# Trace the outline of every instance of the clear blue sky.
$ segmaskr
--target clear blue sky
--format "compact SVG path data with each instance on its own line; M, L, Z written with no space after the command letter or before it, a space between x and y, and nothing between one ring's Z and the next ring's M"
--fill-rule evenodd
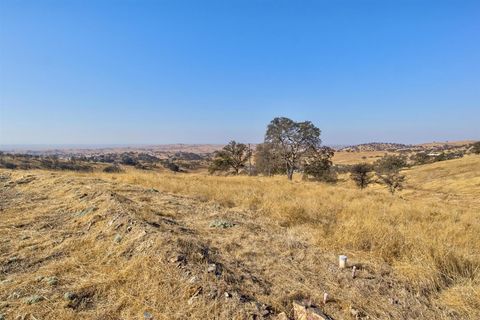
M438 140L480 139L480 1L403 0L353 1L250 0L234 1L100 1L19 1L0 0L0 144L81 144L224 143L231 139L249 142L262 142L266 125L274 116L286 116L296 120L312 120L322 131L322 137L325 144L347 144L376 141L413 143Z

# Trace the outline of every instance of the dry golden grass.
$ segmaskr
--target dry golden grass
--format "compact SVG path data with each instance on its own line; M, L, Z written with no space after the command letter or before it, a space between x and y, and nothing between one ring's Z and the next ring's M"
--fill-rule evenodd
M23 192L52 188L44 209L37 209L38 202L10 204L15 195L4 195L5 208L1 215L8 218L0 226L3 233L1 255L4 262L15 250L28 257L27 247L16 241L23 231L15 226L21 223L39 221L43 224L63 224L71 233L63 251L76 253L60 264L49 267L48 274L67 274L65 282L80 292L94 286L97 307L92 310L80 310L85 317L137 318L143 309L154 310L157 317L184 318L242 318L257 311L240 302L236 303L201 295L198 302L192 305L186 303L192 290L185 281L183 272L164 262L171 252L184 252L186 248L210 247L227 271L221 280L203 273L206 261L194 259L196 249L185 253L194 263L189 263L189 272L200 276L203 289L213 284L231 292L240 292L272 307L275 312L289 311L287 302L297 295L308 297L318 304L324 291L329 292L335 299L323 308L337 319L348 318L351 304L369 315L371 319L425 318L430 319L480 319L480 156L468 157L407 169L407 189L393 196L378 185L359 191L348 180L332 185L296 180L291 182L282 177L221 177L202 174L179 174L131 170L120 174L92 174L62 173L51 179L48 173L35 172L37 181L16 187ZM85 204L76 198L84 192L97 195L91 199L100 208L94 215L78 218L75 223L45 218L59 208L84 210ZM125 235L125 241L115 247L111 242L117 232L109 223L116 212L125 212L121 216L126 226L133 219L140 225L137 236ZM193 233L187 233L166 224L167 233L149 233L146 239L141 238L142 231L152 228L148 221L167 216ZM360 269L359 278L354 281L334 267L338 254L346 254ZM15 306L15 310L34 312L65 318L77 315L74 310L58 311L58 304L49 305L50 310L36 311L37 306ZM28 269L4 290L27 289L40 269ZM208 222L217 217L234 220L239 226L219 233L208 227ZM75 235L91 223L96 215L95 232ZM42 246L53 246L54 232L42 232L53 239L42 238ZM124 254L138 247L145 248L134 251L130 260L124 261ZM91 275L106 279L92 282ZM158 189L159 193L145 193L151 188ZM111 200L109 195L112 191L119 196ZM14 172L16 180L22 174Z
M355 164L361 162L373 163L374 162L382 157L386 154L395 154L397 153L382 151L362 151L354 152L340 151L336 151L332 160L334 164L344 164L342 165Z

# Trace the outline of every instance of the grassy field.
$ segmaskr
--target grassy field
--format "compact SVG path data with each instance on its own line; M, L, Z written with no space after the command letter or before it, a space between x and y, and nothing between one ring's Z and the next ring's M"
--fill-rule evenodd
M291 314L287 301L300 292L319 305L323 292L327 291L335 298L323 308L336 319L349 318L352 305L373 319L423 318L430 319L478 319L480 315L480 156L467 156L459 159L405 169L407 184L406 189L392 196L382 186L376 185L360 191L344 176L334 185L296 180L290 182L284 177L231 177L131 170L118 174L94 173L54 173L32 171L45 190L51 187L56 199L66 197L71 189L80 188L90 195L89 187L100 193L99 187L126 192L119 201L132 218L140 219L158 211L191 229L194 234L186 237L194 247L201 243L216 248L219 258L235 279L222 285L234 290L246 292L257 301L272 306L274 313L284 311ZM119 295L124 299L122 307L106 309L113 315L136 317L146 305L171 304L170 318L181 318L186 315L195 318L245 318L247 310L235 304L222 307L219 299L207 299L207 294L201 295L200 304L188 305L183 313L178 311L187 294L175 289L175 285L189 293L190 287L180 285L178 269L152 264L152 256L144 261L151 269L143 269L142 260L133 260L129 264L118 257L119 273L113 274L92 260L110 250L94 240L93 236L83 244L98 250L76 258L85 269L91 263L95 272L109 274L102 290L110 294L112 299ZM13 225L24 219L17 207L3 205L2 244L6 244ZM334 268L338 254L346 254L360 269L359 279L353 281ZM210 220L219 217L233 220L243 227L217 234L207 227ZM155 289L148 282L158 268L165 268L161 293L147 295L139 286L144 282L148 292ZM141 278L131 293L137 299L130 303L126 295L117 292L125 283L132 284L131 277ZM172 243L150 238L157 253L166 251ZM51 211L38 208L31 202L32 219L40 219ZM115 210L98 205L99 216L110 218ZM159 192L157 198L142 193L143 200L133 189L148 191L153 188ZM16 247L10 242L10 247L1 251L3 263ZM257 280L269 284L267 290L254 281L250 283L246 274L254 275ZM70 209L83 210L85 205L65 204ZM26 192L40 186L19 185ZM165 205L173 201L180 206L173 209ZM99 218L98 225L106 228L107 222ZM65 269L75 270L73 260ZM145 245L137 239L129 245ZM20 179L22 174L17 171L12 179ZM52 313L67 318L71 313ZM104 265L109 265L108 258L100 258ZM84 316L93 316L86 308ZM92 223L86 216L84 223ZM110 230L109 238L116 234ZM32 310L23 306L19 310ZM112 256L120 254L113 250ZM176 231L169 237L173 240Z
M355 164L361 162L373 163L374 162L382 157L386 154L395 154L397 153L382 151L362 151L354 152L340 151L336 151L332 160L334 164L345 165L351 164Z

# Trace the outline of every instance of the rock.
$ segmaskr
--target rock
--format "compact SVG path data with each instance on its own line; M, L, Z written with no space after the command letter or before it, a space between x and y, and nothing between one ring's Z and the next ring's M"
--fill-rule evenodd
M71 292L66 292L63 297L65 299L63 300L71 301L75 300L77 297L77 295L75 293Z
M115 244L116 243L120 243L122 240L122 236L118 234L117 234L114 239Z
M224 293L225 298L230 298L231 296L232 295L227 292Z
M180 255L175 255L170 258L169 261L169 262L173 263L183 261L184 257L185 256L178 254Z
M216 273L217 269L217 268L216 264L212 263L214 264L209 264L208 269L207 267L207 272L212 273Z
M210 227L221 228L230 228L235 226L235 223L225 220L214 220L214 221L210 223Z
M293 301L293 305L294 315L296 320L331 320L332 318L325 314L319 309L315 307L308 306L305 304L298 302Z
M26 303L30 305L31 304L37 303L46 299L42 296L37 295L33 295L31 296L26 298L25 301Z
M50 277L46 279L46 280L48 284L53 286L58 284L58 282L59 282L57 277L53 276L54 277Z
M275 320L289 320L289 319L285 312L282 312L276 316Z
M356 319L360 319L366 317L366 314L363 312L357 309L352 306L350 306L350 314Z
M145 320L149 320L153 319L153 315L149 312L146 311L143 313L144 317Z

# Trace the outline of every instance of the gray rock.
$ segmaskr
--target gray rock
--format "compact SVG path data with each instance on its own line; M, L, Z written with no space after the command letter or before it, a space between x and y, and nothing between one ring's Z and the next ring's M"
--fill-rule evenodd
M208 269L207 267L207 272L212 273L213 271L213 273L217 271L217 267L216 264L212 263L214 264L209 264Z
M65 299L63 300L71 301L75 300L77 297L77 295L75 293L71 292L66 292L63 297Z
M210 227L219 228L224 228L222 229L234 227L235 225L236 224L230 221L224 220L215 220L210 223Z
M58 284L59 281L57 277L53 276L54 277L50 277L46 279L46 281L48 284L53 286Z
M116 243L120 243L122 240L122 236L118 234L117 234L114 239L115 244Z

